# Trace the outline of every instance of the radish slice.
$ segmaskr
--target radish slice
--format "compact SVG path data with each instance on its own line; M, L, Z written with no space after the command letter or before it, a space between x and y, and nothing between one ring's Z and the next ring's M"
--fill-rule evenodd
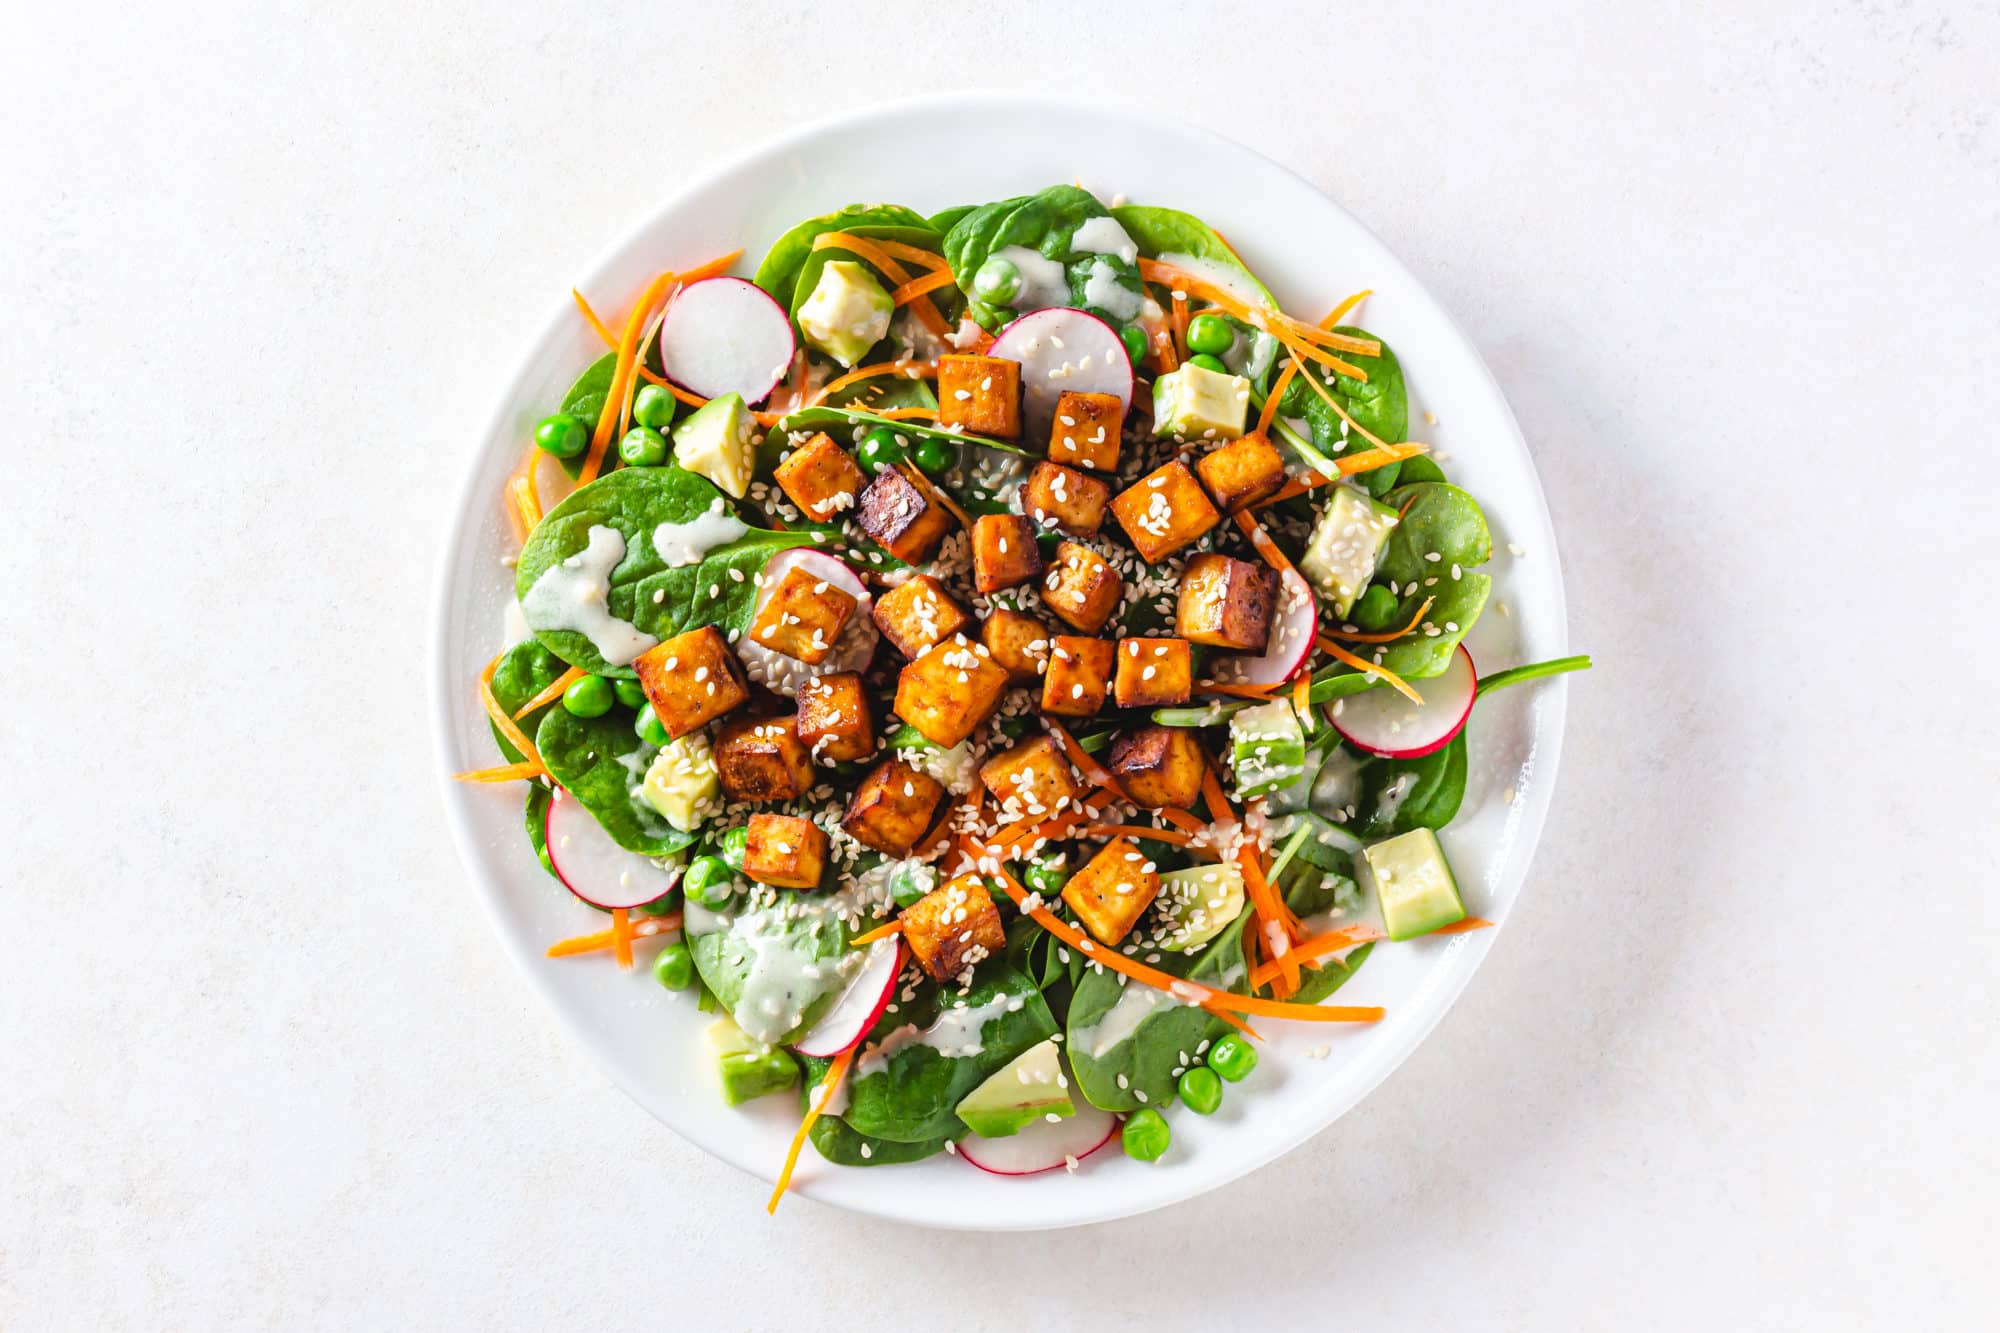
M971 1133L958 1142L958 1155L982 1171L1002 1176L1025 1176L1065 1167L1071 1160L1080 1161L1110 1142L1118 1127L1118 1118L1076 1097L1074 1114L1055 1120L1039 1119L1010 1136L990 1139Z
M658 329L658 345L667 377L698 395L711 398L734 392L753 404L766 398L789 371L796 346L791 324L784 310L763 290L739 278L720 277L701 280L681 290L668 306Z
M1134 390L1133 368L1118 332L1100 319L1078 310L1058 307L1039 310L1015 320L1001 331L986 354L1020 362L1025 438L1038 449L1046 442L1060 394L1064 391L1115 394L1126 411L1131 407Z
M1334 726L1346 740L1363 750L1382 757L1402 759L1419 758L1439 750L1459 734L1469 717L1476 696L1477 674L1469 652L1461 644L1442 675L1408 682L1425 700L1421 706L1412 703L1397 691L1381 685L1340 699L1333 717Z
M826 659L813 666L754 642L747 631L734 646L749 679L787 697L795 697L802 684L821 675L847 671L864 671L874 656L879 636L872 615L872 597L865 584L852 568L837 558L810 548L790 548L781 551L764 566L752 616L753 623L790 569L800 568L854 598L857 604Z
M829 1059L857 1046L874 1025L892 997L902 965L901 941L893 936L876 941L855 978L827 1012L793 1046L802 1055Z
M1259 655L1244 654L1221 659L1210 673L1215 680L1227 683L1255 685L1276 685L1291 679L1306 662L1314 648L1318 625L1318 606L1311 589L1302 576L1290 569L1282 572L1271 634L1265 652Z
M550 860L559 878L579 900L604 909L634 908L659 899L676 885L681 875L681 867L664 868L655 861L618 845L579 802L558 790L547 815L547 844Z

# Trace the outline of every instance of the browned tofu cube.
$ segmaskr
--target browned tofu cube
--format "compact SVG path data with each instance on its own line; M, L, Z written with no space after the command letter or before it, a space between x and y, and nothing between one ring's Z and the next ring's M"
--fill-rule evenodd
M1091 536L1099 531L1110 496L1110 487L1106 482L1060 464L1044 461L1034 467L1023 489L1021 502L1026 513L1038 523L1055 527L1072 535Z
M1043 602L1058 616L1070 625L1086 634L1096 634L1115 612L1123 595L1123 580L1106 559L1088 547L1066 541L1059 546L1042 583Z
M1176 609L1176 631L1181 637L1206 646L1260 653L1266 650L1273 618L1279 579L1275 571L1262 564L1252 563L1215 553L1200 553L1189 559L1183 571Z
M1282 456L1264 434L1253 432L1221 446L1199 459L1195 466L1202 483L1218 507L1225 512L1232 512L1260 502L1280 490L1287 480Z
M968 614L933 576L918 573L876 600L873 615L876 624L894 647L907 659L914 660L930 647L964 630L971 622Z
M1069 879L1061 894L1063 901L1102 944L1115 947L1127 934L1159 893L1160 879L1154 864L1133 840L1121 837L1104 846L1084 867Z
M755 643L813 666L827 658L858 605L856 598L796 564L786 571L750 626L749 637Z
M671 737L683 736L749 700L749 690L738 661L721 632L710 625L667 639L632 662L640 684L660 721Z
M797 734L800 742L816 760L839 762L863 759L874 753L875 743L869 701L859 672L839 672L821 676L803 683L798 692Z
M1187 466L1175 460L1140 479L1112 500L1110 507L1132 544L1148 563L1157 563L1206 534L1220 523L1220 516Z
M1070 765L1051 736L1039 735L1023 741L987 761L979 770L980 782L996 804L1002 823L1048 818L1068 808L1084 790L1075 779Z
M1161 707L1184 703L1190 698L1192 683L1191 645L1185 638L1126 638L1119 646L1115 685L1115 698L1119 707Z
M760 883L777 887L810 890L818 887L823 873L828 847L827 833L808 819L762 813L750 816L743 863L744 875Z
M998 911L983 881L977 875L959 875L927 894L900 914L904 941L926 972L939 984L955 980L972 967L1005 949L1006 939Z
M1041 572L1042 562L1034 527L1025 517L1011 514L987 514L976 518L972 536L975 585L980 594L988 594L1028 582Z
M1004 439L1016 439L1020 432L1020 362L1002 358L973 355L945 355L938 358L938 425Z
M981 627L981 642L988 650L993 660L1007 672L1010 685L1033 685L1038 683L1049 659L1052 632L1036 617L1010 609L1000 608L993 611Z
M868 537L905 564L920 564L930 559L957 521L936 498L925 493L897 468L887 466L863 489L854 519Z
M1138 804L1155 809L1190 808L1199 796L1206 759L1192 729L1152 725L1113 740L1107 766L1128 796Z
M824 432L818 432L788 454L774 470L774 476L787 496L808 517L817 522L833 522L843 512L854 507L868 480L856 461Z
M1123 404L1115 394L1064 392L1059 396L1046 455L1053 461L1098 471L1115 471L1118 464L1123 422Z
M883 761L866 776L849 801L841 823L846 832L861 844L894 857L906 857L932 825L946 790L937 780L894 758Z
M722 792L733 802L767 803L793 800L805 794L813 784L813 763L807 746L799 739L795 716L739 718L722 725L713 741L713 756Z
M900 672L895 700L895 714L937 745L948 748L965 739L992 715L1008 687L1008 673L993 661L985 648L959 635L935 645Z
M1117 644L1109 640L1059 636L1054 639L1049 665L1043 679L1042 708L1044 712L1063 716L1088 717L1100 712L1111 692Z

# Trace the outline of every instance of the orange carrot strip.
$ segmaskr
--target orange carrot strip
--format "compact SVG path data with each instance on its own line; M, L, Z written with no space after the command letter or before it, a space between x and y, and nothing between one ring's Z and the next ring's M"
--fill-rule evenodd
M505 655L504 651L492 659L478 676L478 691L482 705L501 734L523 757L524 762L532 763L539 773L546 774L546 766L533 743L515 721L500 705L491 688L491 679Z
M617 339L605 325L589 303L576 288L572 288L572 297L586 321L608 347L615 349L617 345Z
M1330 637L1353 643L1383 643L1390 642L1413 632L1420 624L1434 602L1434 598L1426 598L1408 623L1400 630L1372 634L1339 632ZM1328 635L1320 637L1320 647L1325 648Z
M1264 701L1268 701L1274 697L1275 686L1246 684L1227 682L1202 681L1195 684L1195 692Z
M904 928L900 919L895 919L850 939L849 947L860 947L871 944L880 940L901 934Z
M537 527L543 515L536 483L534 469L537 460L530 459L527 470L511 478L508 488L516 514L524 528L523 539Z
M621 908L612 911L613 954L620 969L631 970L634 962L632 947L632 933L628 910Z
M1320 328L1330 330L1355 309L1372 293L1372 289L1364 289L1349 296L1339 303L1320 322Z
M918 406L880 410L874 414L890 420L914 419L919 420L936 420L938 413L937 409Z
M896 258L930 269L950 272L949 264L942 255L911 244L881 238L874 243L886 253Z
M1164 326L1152 334L1151 345L1160 373L1171 373L1179 367L1180 359L1175 353L1173 336L1170 327Z
M653 308L678 280L675 273L668 271L659 275L643 291L628 318L617 348L617 359L611 384L608 388L588 452L578 478L580 484L596 479L622 413L626 410L627 389L636 363L640 337Z
M454 780L477 783L498 783L536 778L542 775L542 770L537 764L520 762L490 768L453 773Z
M920 296L953 284L954 276L948 268L914 278L890 292L894 306L903 306Z
M1190 319L1188 304L1185 293L1176 289L1171 295L1171 322L1175 355L1185 361L1187 354L1187 329Z
M1181 831L1140 825L1122 825L1090 824L1083 829L1084 835L1093 838L1112 839L1124 836L1155 841L1178 847L1188 847L1192 841L1192 836Z
M915 360L896 360L858 368L827 382L813 397L813 404L823 402L834 392L870 378L891 374L900 375L913 379L934 378L937 372L934 362Z
M880 271L882 275L898 286L909 281L911 275L885 247L872 240L839 231L824 233L815 238L812 249L840 248L849 251ZM912 300L911 309L930 332L937 336L944 336L947 331L943 318L928 296L920 295Z
M532 697L512 714L516 721L536 709L552 702L563 694L567 688L588 673L577 667L572 666L549 685Z
M1328 639L1319 645L1338 661L1363 673L1372 675L1394 688L1413 702L1420 705L1424 702L1421 695L1391 670L1378 664L1369 662L1347 651L1336 643Z
M1280 401L1291 380L1297 375L1300 363L1295 360L1288 360L1273 384L1255 427L1255 433L1267 434L1278 414Z
M1245 303L1225 288L1172 265L1142 258L1137 262L1143 278L1172 290L1202 297L1232 315L1273 335L1297 357L1314 361L1349 377L1367 381L1366 370L1334 357L1323 349L1328 346L1372 356L1380 355L1381 343L1333 333L1292 318L1270 307Z
M1301 965L1317 969L1328 955L1382 938L1382 933L1369 925L1354 925L1322 933L1301 941L1295 946L1294 955ZM1275 963L1268 962L1251 970L1250 978L1253 986L1265 985L1280 972Z
M1237 511L1232 516L1239 528L1249 540L1260 556L1281 574L1293 571L1292 564L1255 518L1247 511Z
M774 1214L788 1186L811 1128L844 1081L859 1049L858 1044L834 1058L816 1097L806 1111L795 1135L767 1206L767 1213Z
M1313 717L1310 700L1311 674L1310 669L1302 668L1293 683L1292 696L1292 705L1301 722L1303 730L1309 734L1313 728Z
M549 946L545 953L548 958L574 956L615 948L615 930L605 930L563 940ZM667 916L640 923L630 938L644 940L664 937L679 929L682 924L682 914L674 913Z
M1381 446L1350 454L1336 461L1337 476L1346 477L1374 470L1428 452L1428 446L1413 442ZM1334 479L1315 471L1293 480L1265 500L1251 506L1253 510L1267 508L1330 483Z
M1493 927L1495 923L1482 918L1468 917L1457 922L1434 929L1430 934L1445 935L1465 933Z

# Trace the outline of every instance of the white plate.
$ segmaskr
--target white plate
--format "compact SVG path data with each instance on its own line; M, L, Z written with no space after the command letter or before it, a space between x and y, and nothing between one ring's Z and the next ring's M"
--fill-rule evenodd
M1313 318L1358 287L1375 289L1359 320L1398 350L1411 389L1411 432L1449 454L1448 472L1481 499L1495 535L1494 598L1467 643L1484 671L1566 652L1565 608L1554 535L1530 455L1496 384L1463 333L1380 241L1309 183L1256 153L1207 132L1104 106L989 94L892 104L823 123L768 144L691 184L577 284L609 319L656 272L743 248L743 274L787 225L851 202L894 201L928 212L1079 180L1100 193L1195 212L1223 232L1290 311ZM1087 1224L1152 1209L1211 1190L1284 1153L1337 1119L1401 1063L1440 1019L1505 930L1549 803L1562 729L1565 686L1560 680L1504 692L1479 706L1471 727L1472 776L1463 813L1444 838L1472 912L1503 923L1503 929L1379 948L1338 1000L1387 1006L1383 1023L1350 1027L1268 1021L1261 1065L1212 1118L1172 1113L1173 1149L1159 1164L1139 1164L1108 1146L1073 1176L992 1177L947 1154L913 1166L837 1169L807 1152L793 1181L796 1193L881 1217L951 1228L1024 1229ZM709 1020L644 973L620 974L606 957L546 960L550 940L602 927L604 917L573 902L539 867L522 831L522 788L460 785L445 779L445 807L471 877L500 937L566 1025L628 1093L678 1133L764 1182L774 1179L798 1119L795 1099L777 1096L738 1110L722 1104L698 1036ZM501 504L501 483L572 378L603 350L563 293L550 293L551 318L505 386L451 513L438 591L432 679L441 774L499 762L472 686L480 667L501 647L514 541Z

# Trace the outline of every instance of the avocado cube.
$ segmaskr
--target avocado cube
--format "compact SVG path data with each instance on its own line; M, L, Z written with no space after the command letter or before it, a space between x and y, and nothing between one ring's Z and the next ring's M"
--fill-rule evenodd
M795 716L745 718L732 720L718 729L713 747L715 765L724 795L735 802L766 803L795 800L813 786L813 764L807 746L799 739Z
M938 425L946 429L958 429L1001 439L1013 440L1020 434L1020 362L991 356L947 354L938 358Z
M824 432L817 432L801 445L790 451L774 470L774 476L786 495L810 520L823 523L836 521L840 514L854 507L868 480L856 461Z
M1329 487L1330 493L1298 565L1299 571L1325 596L1335 616L1345 617L1371 581L1387 540L1400 519L1397 510L1375 499L1355 487L1342 484Z
M863 780L849 801L842 819L843 829L859 843L893 857L907 857L934 822L936 809L946 790L937 780L894 758L882 761Z
M984 763L979 770L980 783L997 804L1000 820L1004 824L1026 819L1039 820L1064 811L1083 793L1068 762L1051 736L1044 734L1025 739Z
M1220 516L1186 465L1175 460L1145 476L1117 496L1109 506L1134 547L1148 563L1157 563L1206 534L1220 523Z
M1237 651L1261 653L1266 649L1272 623L1279 579L1269 567L1214 553L1201 553L1189 558L1183 570L1176 608L1176 634L1195 643Z
M828 846L827 834L809 819L757 812L749 817L742 872L754 881L775 887L808 890L817 889L824 870Z
M1229 861L1161 873L1161 885L1154 909L1157 924L1150 941L1166 951L1191 953L1205 945L1242 914L1245 904L1245 883L1241 867Z
M1156 897L1161 883L1155 865L1130 838L1119 837L1105 846L1079 871L1068 880L1062 892L1062 900L1102 944L1115 947L1122 940Z
M719 809L719 778L708 738L700 732L695 732L671 740L656 753L644 776L637 796L681 832L692 832Z
M797 735L814 759L835 762L855 761L869 757L875 749L871 710L860 673L838 671L806 681L798 690Z
M964 630L971 622L967 613L936 578L927 574L915 574L876 600L873 612L875 623L889 641L906 659L914 660L930 647Z
M858 605L855 597L796 565L790 567L763 603L748 632L752 642L810 665L817 665L828 657Z
M1151 637L1124 639L1119 648L1114 691L1117 705L1122 708L1170 706L1187 702L1191 694L1192 682L1191 645L1186 639Z
M1282 488L1287 479L1283 458L1265 435L1254 431L1211 451L1196 462L1196 469L1202 483L1218 508L1225 512L1234 512L1261 502Z
M1154 383L1154 435L1186 441L1238 438L1244 433L1250 397L1249 381L1245 377L1213 371L1187 363L1171 373L1159 376Z
M1021 502L1025 512L1039 524L1055 527L1074 536L1093 536L1099 531L1110 495L1109 485L1080 471L1044 460L1032 470L1022 492Z
M1304 776L1305 742L1302 725L1289 700L1281 698L1240 711L1231 717L1229 724L1236 791L1244 797L1267 795L1299 781Z
M682 421L674 430L673 460L684 469L702 476L736 499L745 497L754 471L753 419L740 394L731 392L711 400Z
M980 594L989 594L1028 582L1041 572L1042 562L1033 525L1025 517L1011 514L985 514L976 519L972 535L975 586Z
M891 295L867 267L853 260L831 260L824 264L813 289L797 310L796 322L807 343L830 356L845 368L855 366L877 342L887 335L895 307Z
M1059 545L1041 585L1044 604L1066 623L1085 634L1096 634L1115 612L1123 595L1123 580L1107 560L1091 548L1066 540Z
M978 963L1004 950L1006 941L998 910L982 880L976 875L958 876L928 893L900 914L904 941L925 971L939 984L954 980Z
M952 515L934 496L920 489L898 468L886 467L863 489L854 519L866 535L904 564L921 564L930 559L956 523Z
M1117 395L1066 391L1060 394L1052 422L1047 455L1052 461L1098 471L1115 471L1118 465L1125 405Z
M730 1106L740 1105L755 1098L786 1090L797 1081L798 1067L793 1057L784 1049L752 1039L732 1020L725 1017L710 1026L704 1036L716 1060L723 1099Z
M900 672L895 700L895 713L939 747L951 748L980 727L996 710L1008 686L1008 673L993 661L985 647L958 634L931 647Z
M1206 759L1193 730L1181 728L1150 725L1113 740L1107 766L1131 800L1150 809L1191 808L1200 795Z
M703 626L665 641L640 656L632 664L645 695L670 737L683 736L747 701L750 695L740 664L720 631L713 626Z
M1043 680L1041 707L1045 713L1071 717L1091 717L1101 711L1111 691L1115 668L1116 644L1109 640L1058 635L1053 641L1051 655Z
M1434 831L1420 828L1365 848L1363 855L1375 884L1387 938L1393 941L1408 940L1459 921L1467 915L1456 881Z
M1037 1122L1074 1115L1075 1109L1061 1065L1058 1041L1053 1036L1026 1051L986 1079L956 1106L957 1117L975 1134L983 1138L1008 1137Z
M1010 685L1037 685L1048 664L1052 631L1032 615L1005 608L996 608L981 626L980 638L993 660L1007 672Z

